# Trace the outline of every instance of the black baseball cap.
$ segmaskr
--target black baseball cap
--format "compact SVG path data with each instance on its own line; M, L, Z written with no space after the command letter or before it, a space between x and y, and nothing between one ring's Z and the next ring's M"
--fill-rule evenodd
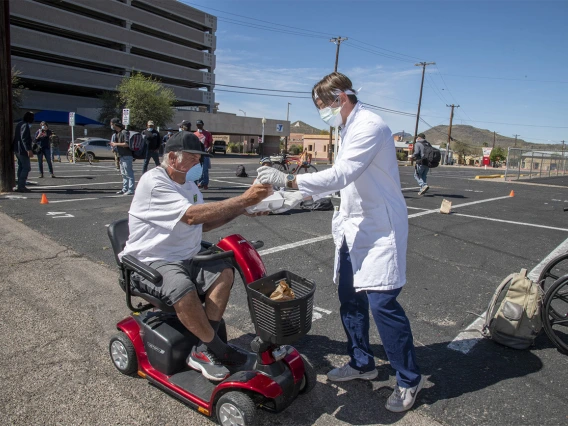
M204 125L204 124L203 120L199 119L201 120L197 120L196 123L197 124Z
M191 128L191 122L188 121L188 120L184 120L178 124L178 127L184 127Z
M202 150L202 145L200 141L195 134L188 132L177 132L174 136L170 137L166 143L166 147L165 148L166 152L172 152L182 151L195 154L199 154L210 157L211 155L207 153Z

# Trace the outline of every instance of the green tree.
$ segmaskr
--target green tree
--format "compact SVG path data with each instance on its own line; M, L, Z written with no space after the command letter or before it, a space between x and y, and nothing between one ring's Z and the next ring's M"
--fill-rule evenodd
M108 125L111 119L116 117L120 118L122 115L122 107L120 99L118 92L105 91L98 97L102 102L102 106L99 110L98 121Z
M12 110L14 114L14 118L17 115L21 108L23 103L23 92L27 89L23 86L20 78L21 72L14 67L13 67L11 71L12 100Z
M492 151L490 155L490 161L495 162L501 162L505 160L507 156L507 154L505 150L499 146L496 146Z
M328 135L331 133L327 130L321 130L320 133L320 135Z
M152 77L147 77L140 73L134 73L132 76L124 78L118 87L119 98L124 107L130 109L130 125L135 128L140 129L145 128L148 120L153 120L156 126L164 126L173 119L174 113L172 107L175 100L175 96L172 90L165 87L157 80Z

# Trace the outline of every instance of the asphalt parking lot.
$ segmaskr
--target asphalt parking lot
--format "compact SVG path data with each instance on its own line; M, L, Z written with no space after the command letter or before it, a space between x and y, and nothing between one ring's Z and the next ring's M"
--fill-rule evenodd
M399 298L412 324L419 363L428 380L412 413L402 416L387 412L383 406L395 382L374 326L370 329L380 377L371 382L335 385L325 382L324 373L346 361L345 339L339 318L336 286L332 283L333 245L330 233L331 212L292 211L281 215L254 218L242 217L204 236L209 242L237 232L246 238L266 242L260 252L270 274L284 268L318 283L315 299L316 312L311 333L295 346L312 360L320 377L315 392L279 415L263 414L261 420L275 424L377 424L435 422L451 425L518 424L565 424L568 420L568 399L565 390L568 379L568 357L561 355L542 334L531 351L514 351L480 338L477 317L484 312L496 286L507 274L526 268L538 275L542 260L559 247L568 251L568 195L568 187L551 182L535 185L472 179L475 175L493 172L467 168L439 167L429 175L430 192L420 197L410 167L400 167L401 188L407 203L410 226L407 267L408 282ZM48 239L36 241L37 256L30 258L49 270L36 269L20 290L15 287L19 278L12 269L1 291L13 305L1 315L3 324L16 325L7 313L18 316L28 302L37 307L43 297L52 308L33 320L41 322L41 327L28 327L28 341L0 351L3 380L36 383L41 390L29 398L14 391L12 384L0 399L9 423L42 423L42 412L50 412L48 423L92 423L94 419L121 424L157 423L160 418L169 424L196 424L207 421L143 381L119 376L113 371L104 342L114 332L113 325L127 314L116 280L114 259L106 233L107 225L126 216L131 198L114 194L121 188L121 178L110 161L91 164L55 163L56 179L38 179L37 164L33 164L29 179L31 194L0 195L0 211ZM78 332L83 338L75 362L61 368L70 378L51 386L48 377L17 366L20 352L36 353L30 339L40 339L44 348L57 341L62 325L69 326L67 345ZM258 158L230 156L213 158L209 190L203 192L206 203L240 194L255 178ZM104 292L86 288L87 300L68 300L58 274L58 258L42 251L47 241L72 251L78 264L72 293L80 298L82 281L105 278ZM237 285L225 317L234 338L245 345L253 333L243 288ZM86 391L97 395L85 402L86 396L57 410L57 393L70 394ZM86 321L65 317L67 303L77 315L95 316L104 314L104 318ZM451 216L438 212L443 198L454 203ZM236 178L236 165L244 164L250 177ZM34 292L33 279L43 280L40 294ZM142 163L135 161L135 175L139 179ZM46 195L50 204L38 204L42 194ZM68 418L69 412L81 412L80 400L86 411ZM101 396L105 391L114 392L114 398ZM97 417L96 412L117 415ZM15 340L13 329L6 337ZM5 269L17 264L4 262ZM85 371L87 364L96 374Z

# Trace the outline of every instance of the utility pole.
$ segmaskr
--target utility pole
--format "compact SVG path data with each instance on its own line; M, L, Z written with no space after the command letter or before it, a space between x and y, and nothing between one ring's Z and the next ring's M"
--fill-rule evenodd
M10 18L9 5L9 1L2 1L0 4L0 57L6 58L0 62L0 192L8 192L12 191L15 184L14 155L12 145L12 92L11 69L10 28L9 16Z
M513 136L515 137L514 148L516 147L517 140L518 136L521 136L518 134L514 134Z
M289 108L291 104L292 103L288 102L287 109L287 117L286 121L290 122L289 121ZM288 143L288 136L286 136L285 139L285 153L287 153Z
M337 72L338 66L339 51L340 45L342 42L348 40L348 38L343 38L339 36L339 37L332 38L329 40L335 44L336 44L336 56L335 61L334 72ZM329 135L328 150L328 158L329 164L332 164L333 160L332 153L332 141L333 129L334 128L330 127Z
M448 132L448 140L446 150L446 160L445 162L447 166L449 163L450 148L451 142L451 135L452 125L454 113L454 108L458 108L461 106L452 104L453 105L446 105L447 107L451 107L451 111L449 127Z
M493 138L493 142L492 149L496 148L495 147L496 137L496 133L494 130L493 134L494 132Z
M413 147L416 143L416 141L419 121L422 96L423 90L423 86L426 66L431 65L435 65L435 62L425 63L427 62L421 62L414 65L417 66L422 66L423 68L422 73L422 77L420 91L418 107L418 111L417 112L415 130L413 140ZM411 159L411 164L413 164L413 159Z

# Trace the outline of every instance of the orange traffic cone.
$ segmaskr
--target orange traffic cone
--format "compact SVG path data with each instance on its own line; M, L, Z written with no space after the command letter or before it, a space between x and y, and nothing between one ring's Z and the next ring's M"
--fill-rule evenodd
M513 197L515 196L514 191L515 190L511 190L510 195L508 196Z
M48 204L49 202L45 194L42 194L42 195L41 199L40 204Z

